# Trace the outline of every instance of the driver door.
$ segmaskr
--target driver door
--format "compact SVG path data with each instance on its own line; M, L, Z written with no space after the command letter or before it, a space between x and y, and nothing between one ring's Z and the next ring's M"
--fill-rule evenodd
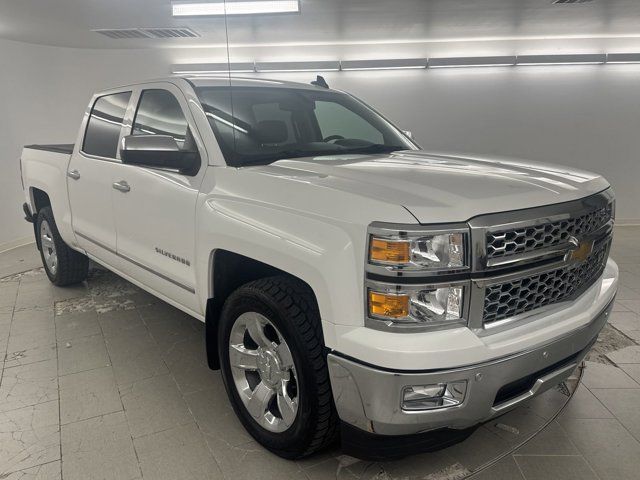
M206 168L207 158L182 92L172 84L151 84L136 92L135 107L131 121L131 135L168 135L174 138L179 147L183 148L190 141L195 141L201 156L201 166L194 175L188 175L169 169L148 167L121 163L113 174L114 183L113 202L117 234L117 254L123 261L122 268L132 277L139 280L162 295L196 313L202 314L196 294L195 235L195 209L200 185Z

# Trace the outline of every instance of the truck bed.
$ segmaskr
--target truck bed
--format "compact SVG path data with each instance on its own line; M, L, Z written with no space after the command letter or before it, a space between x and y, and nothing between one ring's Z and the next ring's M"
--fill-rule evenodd
M57 144L43 145L36 144L32 145L28 145L23 148L29 149L47 151L71 155L73 152L74 144Z

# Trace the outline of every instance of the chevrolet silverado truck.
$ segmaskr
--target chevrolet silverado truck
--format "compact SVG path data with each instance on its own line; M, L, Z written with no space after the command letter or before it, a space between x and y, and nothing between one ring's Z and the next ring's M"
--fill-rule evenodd
M88 105L75 145L34 145L25 147L21 157L26 219L31 221L47 275L54 284L63 287L86 279L90 259L206 324L206 352L210 368L220 369L230 402L246 430L266 448L285 458L301 458L341 438L344 451L363 458L397 457L443 447L465 439L477 427L567 379L589 351L607 320L617 290L618 268L609 256L616 207L611 187L600 175L547 164L428 152L372 108L348 93L330 89L321 78L310 85L262 79L178 77L121 87L96 94Z

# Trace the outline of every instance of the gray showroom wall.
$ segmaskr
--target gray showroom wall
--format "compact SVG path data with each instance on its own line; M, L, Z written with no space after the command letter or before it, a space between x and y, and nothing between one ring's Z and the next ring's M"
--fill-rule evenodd
M19 159L22 145L34 143L74 143L83 113L93 92L108 87L137 81L141 79L166 75L168 63L142 51L111 50L95 51L79 49L68 49L31 45L15 42L0 40L0 60L2 67L0 81L0 250L28 241L32 238L30 227L23 219L21 208L23 201L19 172Z
M427 150L496 155L560 164L601 173L612 183L618 197L617 218L620 223L640 223L640 65L592 65L582 66L527 67L459 69L382 72L355 72L327 74L326 78L332 86L353 92L382 112L403 129L411 130L419 144Z
M639 66L621 66L538 67L327 73L326 77L332 86L352 92L373 105L404 129L412 130L419 143L426 149L509 156L568 165L604 173L618 193L618 219L624 222L640 222L640 190L636 185L640 180L640 109ZM73 142L84 110L93 91L107 87L167 75L171 64L193 59L193 54L184 49L138 50L98 50L66 49L29 45L0 40L0 59L4 68L0 80L0 101L2 115L0 123L0 247L28 238L30 231L20 212L22 197L17 160L22 144ZM309 81L313 74L278 74L263 76Z

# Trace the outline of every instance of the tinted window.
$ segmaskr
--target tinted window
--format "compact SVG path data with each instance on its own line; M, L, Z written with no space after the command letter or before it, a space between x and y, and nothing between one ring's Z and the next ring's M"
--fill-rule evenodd
M116 158L118 146L118 142L125 114L131 94L131 92L124 92L116 94L104 96L97 99L93 107L86 131L83 146L83 151L88 154L110 158Z
M275 87L200 87L196 89L203 108L228 164L236 166L271 163L281 159L312 157L318 161L322 158L345 154L381 154L416 148L401 132L371 109L351 96L337 92L310 88L295 89Z
M185 148L185 144L188 136L188 123L176 98L169 92L165 90L145 90L142 94L138 107L133 127L132 135L167 135L173 137L181 149Z
M321 131L323 139L334 137L338 139L340 137L345 138L365 140L373 143L384 143L384 139L382 133L361 116L346 108L341 104L329 101L316 101L315 113L319 127Z

